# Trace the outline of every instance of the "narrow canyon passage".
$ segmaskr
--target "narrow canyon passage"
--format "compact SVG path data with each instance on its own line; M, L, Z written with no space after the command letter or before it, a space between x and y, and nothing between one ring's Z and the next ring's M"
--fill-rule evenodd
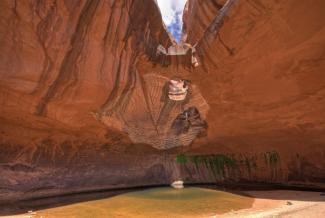
M179 43L166 31L156 0L84 0L76 1L54 0L41 1L31 0L1 0L0 8L0 202L10 201L98 190L163 185L182 179L189 184L204 183L224 185L262 185L325 189L325 184L325 55L325 2L321 0L278 1L252 0L187 0L183 16L183 33Z

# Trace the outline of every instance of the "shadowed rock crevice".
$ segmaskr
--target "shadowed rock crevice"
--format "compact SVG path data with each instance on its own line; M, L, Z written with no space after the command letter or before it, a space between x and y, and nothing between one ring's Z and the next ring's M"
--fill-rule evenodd
M99 3L99 0L88 0L85 4L80 16L76 29L76 31L72 37L71 42L71 48L65 56L56 79L50 86L46 93L42 98L40 102L37 107L36 112L37 115L44 115L47 105L50 100L58 94L56 93L61 91L60 95L64 95L68 88L75 84L78 79L78 69L76 65L77 63L84 45L84 41L87 34L88 28L95 14L97 7Z
M32 94L36 94L41 88L47 80L49 75L49 74L53 68L53 61L48 52L48 48L47 45L51 43L51 39L50 34L54 34L54 30L56 30L56 26L59 25L60 21L61 20L57 18L57 3L56 1L50 2L52 3L49 7L49 8L46 12L45 16L43 15L42 8L44 8L47 6L45 4L39 1L34 5L35 9L34 9L40 21L37 26L37 30L36 33L37 37L42 49L42 51L45 57L42 70L40 79L39 79L37 87L33 90Z

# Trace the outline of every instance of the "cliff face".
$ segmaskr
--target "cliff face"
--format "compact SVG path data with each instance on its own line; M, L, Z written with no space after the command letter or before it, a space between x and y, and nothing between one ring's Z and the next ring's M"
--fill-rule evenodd
M220 24L214 25L226 1L211 1L189 0L184 16L185 29L184 40L192 45L196 44L200 67L194 68L190 65L190 55L180 56L160 56L156 49L159 44L166 48L173 43L164 29L158 7L154 1L138 0L109 1L101 0L66 1L62 0L40 1L33 0L23 1L2 0L0 4L1 11L0 36L0 141L0 199L6 200L96 189L158 184L165 184L179 177L188 179L192 182L228 181L228 177L234 181L269 182L324 187L325 173L325 82L325 35L324 16L325 4L322 0L308 1L269 1L257 0L235 1ZM179 153L207 155L220 154L231 156L237 160L237 169L225 169L224 175L216 177L203 168L195 168L190 162L179 168L174 157ZM186 99L180 103L171 101L166 94L169 80L176 77L191 81L190 89ZM198 110L200 127L193 125L186 129L179 118L187 110L194 107ZM270 154L277 154L272 166L263 160Z
M206 1L189 1L186 21L189 34L188 39L190 43L197 43L202 65L191 75L191 79L197 82L202 94L210 106L210 111L207 118L209 124L208 137L201 143L212 145L203 150L207 152L214 150L230 152L258 153L267 150L274 150L278 152L281 158L282 181L311 181L324 183L324 144L325 140L324 135L325 77L324 73L325 67L325 39L324 16L322 12L325 8L324 1L238 1L228 14L223 25L216 34L192 26L207 26L215 17L214 11L219 8L223 1L216 1L215 8ZM192 18L192 14L197 14L197 19ZM204 36L198 40L196 36Z

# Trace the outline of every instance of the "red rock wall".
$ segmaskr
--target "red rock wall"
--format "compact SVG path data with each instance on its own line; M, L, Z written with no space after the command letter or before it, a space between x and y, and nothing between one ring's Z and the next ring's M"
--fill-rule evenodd
M189 30L195 31L191 34L197 36L203 35L197 47L201 58L201 67L191 75L191 79L196 81L203 95L210 106L210 112L207 117L209 128L207 140L202 140L202 144L212 144L205 149L201 147L206 152L218 151L233 152L241 152L251 154L258 153L264 150L274 150L278 151L282 159L283 180L300 181L317 181L324 184L324 170L325 140L324 135L325 79L324 72L325 68L324 49L325 42L324 15L325 4L322 0L314 1L268 1L256 0L238 1L225 19L223 26L216 33L204 32L195 26L201 21L205 27L214 18L215 14L203 9L209 7L207 2L191 0L188 5L198 5L198 7L189 7L187 14L196 14L196 20L190 17L185 21ZM193 43L197 40L191 36L188 41Z
M24 197L19 191L46 190L51 194L51 190L61 186L63 193L77 187L89 189L101 183L94 178L94 183L84 178L85 173L91 174L91 168L99 168L99 163L104 168L107 158L105 144L112 146L119 144L123 147L131 144L127 136L108 129L98 118L97 114L105 113L116 108L126 97L126 93L134 84L137 74L134 67L141 55L148 59L151 53L155 54L158 41L165 46L171 43L169 37L163 27L157 5L152 1L135 0L115 1L94 0L74 1L55 0L51 1L18 1L6 0L0 2L1 13L0 36L1 55L0 60L0 104L1 178L1 199L8 196L8 190L18 191L19 197ZM67 181L74 177L84 181L71 181L74 185ZM140 185L134 179L128 185ZM61 168L68 166L72 168L67 172ZM108 180L102 173L100 181ZM122 181L114 186L124 186ZM14 192L12 198L16 198L18 194ZM125 176L132 175L131 169ZM93 177L101 175L94 172ZM121 147L123 158L125 152ZM76 170L73 166L81 168ZM64 176L63 180L57 178Z
M156 56L156 48L158 44L168 47L172 42L163 27L160 15L154 1L142 0L107 1L103 0L65 1L61 0L45 1L22 1L2 0L0 4L0 123L0 199L6 200L98 189L170 183L173 179L188 177L191 182L227 181L227 178L216 178L204 171L197 174L193 165L186 168L177 166L175 159L176 153L197 154L225 154L236 157L240 166L235 173L229 173L225 176L238 183L243 181L290 184L324 187L325 171L325 117L323 112L325 108L324 46L325 42L324 15L325 5L322 0L280 1L249 0L237 2L227 15L221 28L216 32L206 31L226 1L209 1L189 0L184 19L188 43L197 43L200 65L197 69L191 68L186 57L176 58L165 58ZM180 136L170 135L169 127L180 111L191 106L196 106L208 124L207 134L200 137L187 133ZM165 102L161 100L164 81L176 77L192 80L192 94L190 100L181 105L172 105L172 110L163 110ZM263 162L263 154L274 150L281 156L275 171ZM245 165L245 159L256 159L258 167L251 172ZM167 151L158 150L177 146ZM160 116L167 122L158 122Z

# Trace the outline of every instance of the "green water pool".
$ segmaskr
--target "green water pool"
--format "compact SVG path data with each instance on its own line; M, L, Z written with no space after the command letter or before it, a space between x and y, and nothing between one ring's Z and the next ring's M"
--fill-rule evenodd
M253 199L249 197L211 189L191 187L180 189L175 189L167 187L161 188L154 188L135 192L131 192L100 200L94 200L46 209L37 211L37 215L49 218L53 217L58 218L62 217L67 218L100 218L104 217L113 218L136 218L140 217L151 218L166 217L170 218L179 217L207 217L228 212L232 210L237 210L252 207Z

